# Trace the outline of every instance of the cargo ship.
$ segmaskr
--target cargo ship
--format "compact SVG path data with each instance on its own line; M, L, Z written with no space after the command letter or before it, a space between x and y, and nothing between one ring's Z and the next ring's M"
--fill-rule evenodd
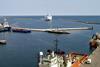
M31 30L19 29L12 29L12 32L16 32L23 33L31 33Z
M86 54L74 53L70 53L66 55L65 56L65 52L62 51L56 52L49 50L47 51L47 55L44 55L43 52L40 52L40 54L39 58L40 56L39 61L39 67L80 67L80 64L85 63L88 59L88 55Z

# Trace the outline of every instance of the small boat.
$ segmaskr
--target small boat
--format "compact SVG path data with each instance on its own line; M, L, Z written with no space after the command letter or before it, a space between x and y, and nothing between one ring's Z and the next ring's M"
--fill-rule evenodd
M19 29L12 29L12 32L16 32L23 33L31 33L31 30Z
M60 30L57 28L53 30L52 29L50 30L45 31L49 33L61 34L69 34L71 33L61 30Z
M61 34L71 34L68 32L56 30L51 30L49 31L45 31L49 33Z
M51 21L52 20L52 16L50 15L46 15L45 18L46 21Z
M6 40L0 40L0 44L6 44Z

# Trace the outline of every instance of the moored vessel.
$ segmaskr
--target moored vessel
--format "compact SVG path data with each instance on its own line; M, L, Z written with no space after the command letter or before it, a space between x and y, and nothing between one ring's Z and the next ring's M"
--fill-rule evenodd
M12 29L12 32L16 32L23 33L31 33L31 30L19 29Z
M69 32L56 30L50 30L45 32L51 33L60 34L71 34Z
M56 52L49 50L48 51L47 55L44 55L43 52L40 52L39 65L39 67L80 67L80 64L85 63L85 62L88 58L88 55L84 54L76 53L70 53L66 55L65 54L63 51Z

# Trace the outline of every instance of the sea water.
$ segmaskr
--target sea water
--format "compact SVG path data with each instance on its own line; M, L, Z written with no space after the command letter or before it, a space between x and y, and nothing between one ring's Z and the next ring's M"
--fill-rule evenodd
M23 33L5 32L0 32L0 39L5 39L7 40L7 44L5 45L0 45L0 67L38 67L38 55L40 51L43 51L45 55L45 53L48 49L55 50L55 44L56 44L55 40L58 40L57 45L58 43L58 49L64 51L66 52L64 53L76 52L89 54L89 41L93 34L97 33L95 32L100 32L100 28L99 30L100 25L94 24L86 24L76 21L81 21L85 22L89 21L90 22L100 22L100 16L53 16L53 20L49 22L48 22L44 20L44 16L9 16L8 15L7 20L11 26L15 27L32 28L37 28L41 29L50 28L68 28L88 27L92 27L95 29L91 30L82 30L78 31L72 30L74 31L67 31L71 33L72 34L56 34L44 32L37 32L33 31L32 33ZM1 17L0 16L0 21L3 22L3 18Z

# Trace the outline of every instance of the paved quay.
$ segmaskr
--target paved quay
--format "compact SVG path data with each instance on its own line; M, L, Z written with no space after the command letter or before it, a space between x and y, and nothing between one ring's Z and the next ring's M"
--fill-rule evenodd
M81 67L100 67L100 44L92 53L89 57L91 60L91 64L82 64Z

